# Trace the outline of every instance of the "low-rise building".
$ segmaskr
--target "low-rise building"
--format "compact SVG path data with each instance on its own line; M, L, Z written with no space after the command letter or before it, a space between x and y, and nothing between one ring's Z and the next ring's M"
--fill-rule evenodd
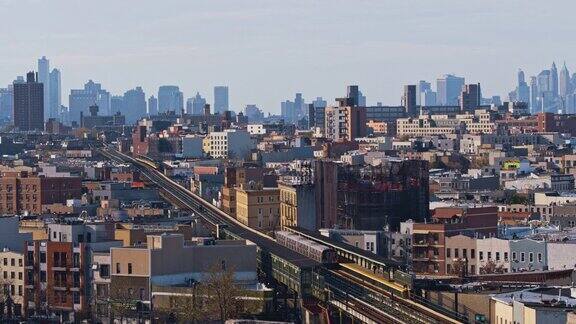
M278 188L264 188L261 183L251 181L246 184L241 184L236 191L236 204L237 219L244 224L252 228L264 231L269 231L274 230L280 226L280 200Z
M23 262L24 254L21 252L10 251L9 249L5 249L0 252L0 289L3 289L3 299L0 305L0 311L4 314L12 314L16 316L21 316L24 299L24 264ZM8 297L12 301L8 302Z
M528 238L526 239L514 240L510 240L511 263L510 267L512 272L534 271L541 270L548 270L547 261L547 249L545 241L539 241Z
M497 294L491 297L490 304L490 318L493 323L510 323L537 324L541 323L554 324L559 324L570 323L567 319L569 312L576 310L576 299L573 293L573 289L569 287L542 287L538 288L530 289L507 293Z
M311 181L302 180L295 178L283 178L278 184L280 203L280 224L282 227L287 226L296 226L304 228L311 231L316 231L316 226L315 203L314 187Z
M185 285L191 282L203 282L214 269L225 271L233 268L233 278L236 283L242 285L252 285L257 283L256 245L243 241L214 241L204 244L202 240L190 243L185 243L183 235L177 234L147 235L146 246L111 248L111 263L110 294L112 301L134 303L134 308L126 311L134 314L123 314L128 318L135 318L153 308L152 287L157 286L170 286Z

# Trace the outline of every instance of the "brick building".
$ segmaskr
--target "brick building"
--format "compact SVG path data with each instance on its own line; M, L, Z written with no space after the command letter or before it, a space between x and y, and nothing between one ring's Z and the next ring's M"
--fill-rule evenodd
M15 173L11 173L5 172L0 177L0 214L20 214L26 211L32 214L42 214L42 205L58 203L64 203L69 199L79 199L81 196L82 183L80 177L47 177L25 172Z

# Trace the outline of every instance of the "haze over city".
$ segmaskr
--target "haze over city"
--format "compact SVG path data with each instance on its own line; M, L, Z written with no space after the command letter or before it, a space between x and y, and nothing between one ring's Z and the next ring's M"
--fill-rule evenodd
M238 112L247 104L256 104L266 112L279 113L281 102L301 91L308 102L320 95L330 102L342 93L346 84L359 84L369 103L399 104L403 84L412 84L420 80L433 81L444 73L451 73L465 77L468 83L481 83L484 96L500 95L504 98L515 85L517 69L521 68L529 75L534 75L555 61L560 68L565 59L569 69L574 70L571 54L575 52L576 44L569 41L576 32L576 25L571 23L576 5L571 1L549 1L544 5L532 6L523 1L483 1L479 2L439 1L193 1L134 2L101 1L91 7L77 1L18 1L2 0L0 4L0 27L4 31L0 37L0 84L4 87L25 71L36 69L37 59L45 54L62 73L63 104L67 105L69 89L80 89L88 79L95 80L114 95L141 85L147 96L156 94L160 85L177 84L187 99L198 92L212 103L213 85L230 86L230 107Z
M0 323L93 324L143 323L310 324L398 323L403 324L576 324L576 56L575 1L461 0L191 0L120 0L84 1L0 0L0 292Z

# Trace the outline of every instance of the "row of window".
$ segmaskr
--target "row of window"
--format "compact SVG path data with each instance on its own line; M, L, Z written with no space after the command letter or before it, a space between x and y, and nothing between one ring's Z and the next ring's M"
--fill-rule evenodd
M520 252L520 259L518 260L517 256L517 252L512 252L512 261L526 262L526 252ZM456 248L454 250L454 258L468 258L467 249L462 249L462 256L460 256L460 249ZM501 253L497 251L494 253L495 261L501 261ZM529 251L528 256L528 262L534 262L534 253ZM536 254L537 259L536 259L539 263L543 262L543 256L541 252ZM478 259L482 261L484 260L484 251L478 251ZM493 252L488 250L486 253L487 260L492 260ZM470 259L475 259L475 249L470 249ZM446 252L446 257L451 259L451 249L447 247ZM508 261L509 256L507 252L503 252L503 257L504 261Z
M10 261L10 266L15 266L16 262L16 260L15 258L11 258ZM4 266L8 266L8 263L9 259L7 258L3 258L3 264ZM18 266L22 267L20 266L24 265L22 263L22 259L20 258L18 258Z

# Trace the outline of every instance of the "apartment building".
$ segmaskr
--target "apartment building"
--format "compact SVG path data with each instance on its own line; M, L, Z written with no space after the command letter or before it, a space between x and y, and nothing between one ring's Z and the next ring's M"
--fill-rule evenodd
M246 184L242 184L236 190L236 215L238 220L252 228L264 231L269 231L277 229L280 225L280 200L278 188L264 188L262 184L250 181Z
M91 305L92 293L91 273L92 267L92 253L106 251L115 246L121 246L122 242L113 240L114 230L114 225L102 223L64 222L48 224L48 241L27 241L24 262L24 281L25 287L23 308L25 316L57 316L65 320L75 321L83 319Z
M362 137L366 136L366 110L364 107L348 106L339 105L341 106L331 106L325 108L325 126L324 133L325 137L334 141L351 141L358 137Z
M479 110L474 113L459 114L454 117L447 115L435 115L431 116L425 115L421 115L417 118L401 118L397 120L397 132L398 136L424 136L441 135L459 133L482 134L489 134L494 131L495 125L492 121L490 113L484 110Z
M37 215L42 213L42 206L48 204L61 203L65 203L67 199L79 199L81 196L82 183L80 177L47 177L33 173L23 172L16 173L12 172L6 172L1 174L0 179L0 214L8 215L21 214L26 212Z
M185 285L190 281L201 282L207 279L208 273L216 267L223 270L233 267L235 280L238 284L245 285L255 284L257 280L256 245L242 241L211 241L205 244L203 241L185 242L183 236L179 234L163 234L161 235L148 235L146 244L138 247L123 247L110 249L111 261L110 295L113 300L132 300L137 307L138 311L145 313L153 306L153 295L151 288L157 286L170 286Z
M315 210L316 206L315 202L314 187L310 179L308 180L293 178L283 178L278 184L280 203L280 224L282 227L287 226L296 226L307 229L312 231L316 230L316 217Z
M0 254L0 289L3 289L3 301L0 305L0 311L4 314L12 314L16 316L22 316L22 307L24 299L24 263L23 265L24 254L21 252L10 251L9 249L4 249ZM10 298L11 302L7 301L8 297Z
M242 159L248 156L251 150L256 147L255 142L247 131L234 129L228 129L221 132L211 132L203 139L203 148L204 152L214 158L221 158Z

